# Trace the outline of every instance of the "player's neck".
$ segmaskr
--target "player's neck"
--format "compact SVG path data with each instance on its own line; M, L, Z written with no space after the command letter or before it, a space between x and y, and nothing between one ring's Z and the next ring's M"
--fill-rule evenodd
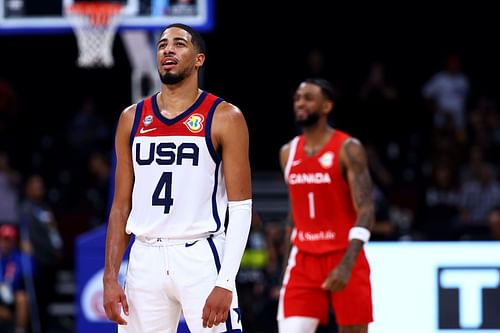
M306 154L310 156L314 155L320 151L329 140L331 136L334 131L334 129L328 126L316 126L318 127L304 129L304 150Z
M162 115L168 118L173 118L185 111L198 99L202 91L198 87L197 83L189 82L184 82L174 85L162 85L161 91L158 95L158 106Z

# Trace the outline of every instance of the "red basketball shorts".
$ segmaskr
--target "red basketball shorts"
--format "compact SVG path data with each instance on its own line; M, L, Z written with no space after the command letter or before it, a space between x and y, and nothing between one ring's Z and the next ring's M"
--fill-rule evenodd
M340 251L318 255L303 252L293 247L290 255L279 302L278 315L278 320L293 316L317 317L322 325L328 322L329 307L331 303L338 326L367 324L373 321L372 301L371 297L370 268L363 250L359 253L346 288L339 292L329 292L320 287L332 269L340 263L344 252Z

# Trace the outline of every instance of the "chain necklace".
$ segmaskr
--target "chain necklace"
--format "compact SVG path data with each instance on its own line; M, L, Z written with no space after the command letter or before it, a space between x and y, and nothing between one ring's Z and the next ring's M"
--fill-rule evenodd
M323 139L318 143L313 146L309 147L308 147L306 143L305 143L303 148L305 153L309 156L313 156L317 154L327 143L330 139L331 135L331 131L329 131L329 133L323 137Z
M314 156L316 154L321 150L322 146L320 146L308 147L304 146L304 150L306 154L306 155L310 156Z

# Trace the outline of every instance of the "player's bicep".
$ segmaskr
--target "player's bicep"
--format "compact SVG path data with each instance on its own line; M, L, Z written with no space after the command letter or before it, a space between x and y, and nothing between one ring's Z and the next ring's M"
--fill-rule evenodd
M114 206L123 206L128 207L130 206L133 181L133 170L132 157L130 143L130 134L132 129L133 119L133 113L128 110L121 113L115 136L116 169L115 172L115 187L113 203Z
M228 201L237 201L251 199L251 175L249 157L249 137L247 125L243 115L236 107L225 104L226 109L221 110L221 116L217 118L220 125L218 128L218 135L222 153L223 169L228 197Z
M280 166L283 172L284 172L289 157L290 149L290 144L288 143L281 147L279 154L279 158Z
M360 142L355 139L350 139L343 145L342 156L346 170L347 178L350 187L354 205L358 210L362 207L369 205L373 206L373 187L367 161L366 153Z

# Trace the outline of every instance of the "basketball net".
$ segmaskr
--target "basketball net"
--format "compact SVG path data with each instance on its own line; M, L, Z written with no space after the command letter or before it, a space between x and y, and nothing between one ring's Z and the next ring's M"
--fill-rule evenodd
M114 63L112 52L114 39L123 8L122 4L111 2L77 2L65 8L65 12L70 21L76 36L79 52L77 63L79 67L85 68L94 67L112 67Z

